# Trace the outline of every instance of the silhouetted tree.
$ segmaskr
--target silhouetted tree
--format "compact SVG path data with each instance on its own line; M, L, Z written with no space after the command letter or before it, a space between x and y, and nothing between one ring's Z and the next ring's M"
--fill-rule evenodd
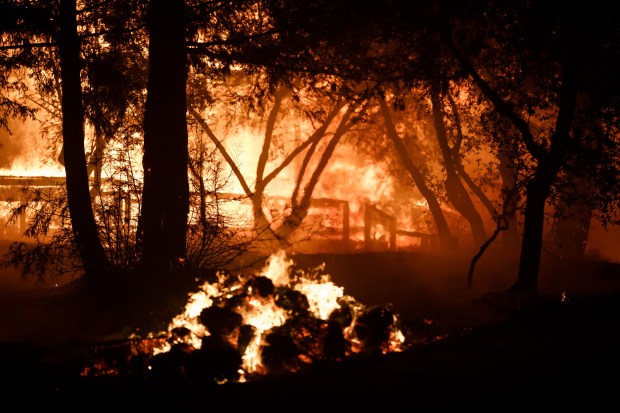
M252 206L253 224L254 230L262 241L272 245L268 249L288 246L295 241L291 237L300 227L310 208L312 195L338 143L353 124L354 105L347 106L343 101L332 101L326 97L324 104L327 108L315 108L299 109L305 104L299 100L312 101L307 96L302 99L292 98L292 94L298 94L300 90L292 91L289 87L279 86L274 94L271 104L264 103L264 127L257 128L256 133L263 135L261 148L256 161L256 174L253 186L249 183L249 179L242 174L239 163L225 146L223 141L196 110L190 109L192 115L199 123L228 165L243 190L243 196L249 199ZM295 160L299 166L296 170L289 203L281 216L276 220L265 213L267 186L281 175ZM289 133L290 122L300 122L307 115L303 112L321 112L312 119L316 125L310 135L290 145L277 136ZM290 114L301 117L296 121ZM237 116L237 122L244 122ZM310 161L318 158L315 164ZM320 150L322 143L325 149ZM220 118L225 114L219 113Z
M453 158L453 152L448 141L448 132L445 123L443 110L443 106L441 102L441 93L438 85L432 85L430 89L430 94L433 118L437 138L443 159L443 163L446 173L445 187L448 198L454 207L463 215L470 225L474 241L478 245L482 245L486 240L486 233L481 215L476 209L464 185L457 166L457 162Z
M147 16L147 26L149 34L149 69L144 124L144 148L143 167L144 175L143 202L137 236L141 264L149 270L169 270L183 263L185 257L187 222L189 206L188 159L188 138L186 112L187 53L185 47L186 25L185 2L180 0L173 1L151 0Z
M110 269L110 265L98 236L98 230L91 204L84 143L84 108L82 100L82 87L81 76L82 62L80 56L81 47L77 29L76 1L63 0L46 5L17 2L1 5L6 12L3 29L13 44L7 46L7 49L19 50L13 57L18 63L14 69L21 67L34 68L54 67L47 62L38 62L32 48L56 46L60 84L64 162L66 174L66 190L75 246L80 256L86 273L95 278ZM42 38L49 41L36 45L30 44L31 40ZM10 76L11 72L6 72L3 76Z
M102 245L99 239L97 226L91 205L91 201L84 144L84 111L82 101L81 81L80 42L78 37L75 0L60 0L58 45L62 92L61 104L63 117L62 121L64 162L65 166L68 204L75 241L82 260L86 274L93 276L106 272L110 269L109 263Z
M383 98L379 98L380 111L383 117L387 135L392 142L401 161L405 169L410 175L414 183L428 204L430 212L433 218L439 239L441 250L445 252L455 250L456 246L455 238L452 234L438 198L426 182L426 178L420 167L411 158L405 144L399 136L395 127L389 107Z
M457 7L444 7L444 38L461 66L472 78L500 116L512 123L531 159L531 174L525 190L525 204L522 245L517 280L509 292L516 294L517 298L527 298L537 294L546 206L551 194L558 189L570 160L587 157L595 151L608 160L616 155L613 146L617 136L617 121L616 108L620 90L618 86L618 39L616 14L604 7L589 7L587 11L568 3L554 3L546 6L513 2L480 2L472 1ZM602 117L606 126L603 133L587 141L582 140L582 129L588 127ZM617 203L617 189L610 192L598 192L598 199L605 212L611 212L606 206ZM617 188L617 171L606 175L598 190ZM602 168L608 171L615 168L613 162Z

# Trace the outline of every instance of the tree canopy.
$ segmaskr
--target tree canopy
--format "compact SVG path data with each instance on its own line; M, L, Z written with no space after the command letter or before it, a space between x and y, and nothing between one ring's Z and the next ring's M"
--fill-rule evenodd
M503 229L515 233L517 220L522 226L520 261L513 292L521 297L536 294L547 212L555 213L558 224L570 215L582 224L593 214L605 224L616 222L620 189L618 139L620 41L617 15L605 5L583 9L567 2L488 1L395 0L333 1L246 0L231 2L209 1L69 1L37 2L0 0L0 60L5 68L0 75L0 127L7 127L9 118L38 116L30 86L61 127L62 151L73 246L87 274L105 273L115 266L170 272L187 264L188 231L192 231L190 175L201 180L193 161L211 159L189 150L196 135L187 124L196 125L235 173L246 197L252 200L256 231L270 230L275 238L287 239L307 216L310 199L334 151L347 140L377 156L389 154L399 167L399 181L410 183L426 201L435 229L447 247L454 240L445 214L448 208L468 222L474 246L482 248ZM274 155L274 128L284 99L303 118L317 122L317 128L283 159L283 166L298 158L302 169L290 198L290 212L279 226L265 215L264 188L284 167L267 170L267 160ZM263 147L252 185L242 176L212 127L222 89L247 88L235 97L243 111L264 114ZM141 205L126 224L102 225L102 197L92 197L108 152L114 146L142 148L141 168L130 185ZM107 234L123 232L134 260L115 260ZM223 231L223 227L213 226L202 208L202 231ZM203 207L208 198L205 184L199 184ZM479 154L487 150L490 161L482 163ZM209 237L199 237L204 248L210 248ZM472 179L472 170L487 179ZM485 216L498 225L489 228Z

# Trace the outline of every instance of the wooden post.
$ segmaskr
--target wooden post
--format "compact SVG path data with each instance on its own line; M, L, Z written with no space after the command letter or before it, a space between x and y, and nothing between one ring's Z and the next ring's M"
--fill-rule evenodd
M343 242L345 251L349 251L350 226L350 209L348 201L343 201L341 205L342 206L343 228Z
M368 251L370 250L371 238L372 215L371 212L372 206L368 204L364 204L364 240L365 250Z

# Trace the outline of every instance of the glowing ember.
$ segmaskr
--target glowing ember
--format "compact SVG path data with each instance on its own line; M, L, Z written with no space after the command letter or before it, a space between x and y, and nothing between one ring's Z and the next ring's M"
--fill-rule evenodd
M408 344L398 318L389 308L379 307L368 308L351 297L344 294L343 288L334 284L321 266L307 273L293 268L294 262L281 250L269 257L264 268L255 275L232 275L219 272L213 280L204 283L198 292L191 294L182 313L173 318L166 332L160 334L156 340L150 337L142 341L142 348L150 346L151 350L147 357L150 371L170 370L171 366L161 367L166 363L188 363L177 369L185 374L200 374L220 383L231 381L243 382L253 375L298 371L318 360L336 361L358 354L382 354L404 350ZM101 365L98 369L103 375L108 369Z

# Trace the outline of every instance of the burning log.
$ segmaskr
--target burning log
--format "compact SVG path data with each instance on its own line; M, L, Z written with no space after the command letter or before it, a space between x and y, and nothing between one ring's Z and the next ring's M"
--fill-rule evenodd
M346 340L342 326L336 321L329 321L327 324L327 332L323 341L323 355L326 360L331 361L339 361L344 360L347 355L350 351L350 347Z
M291 289L288 287L280 287L276 293L276 304L285 310L290 312L293 317L305 316L309 310L309 303L307 297L301 292Z
M323 349L323 345L327 331L328 326L327 322L308 314L308 316L290 319L287 323L290 327L290 333L293 340L298 348L301 352L300 358L305 362L309 364L316 361L324 359Z
M240 327L239 332L237 343L237 347L240 354L245 354L248 347L251 343L253 338L254 338L257 331L257 328L249 324L245 324Z
M383 307L374 307L364 312L357 317L354 326L354 330L357 337L363 344L364 350L373 353L382 352L382 349L388 344L391 333L391 329L394 323L394 316L391 311Z
M292 263L277 255L262 274L246 276L230 276L219 272L216 282L206 282L199 291L191 295L184 312L173 319L165 339L145 339L142 351L119 349L121 356L98 354L99 374L131 372L131 368L117 367L132 364L150 364L151 376L157 380L166 377L170 380L196 379L201 383L206 381L215 383L245 381L249 375L278 374L298 371L317 361L339 361L356 354L380 354L403 349L406 340L398 325L398 319L390 309L383 307L367 308L352 297L344 295L341 288L334 285L325 274L296 272L294 277L289 277ZM141 358L139 363L131 358L137 356Z
M267 277L259 275L251 278L246 284L246 288L248 288L250 293L256 292L259 296L265 298L274 294L275 292L275 287L273 281Z
M351 325L354 319L353 313L353 309L347 300L341 298L338 301L339 307L333 310L330 314L328 320L336 323L342 328L346 328Z
M263 364L271 374L278 374L288 372L295 372L300 370L300 357L301 353L291 336L289 326L284 325L273 329L265 338L265 345L261 351L261 357Z
M206 308L200 313L199 318L200 322L208 329L212 336L222 339L225 337L230 336L235 330L239 329L243 322L243 317L239 314L227 308L223 308L218 306L213 306Z

